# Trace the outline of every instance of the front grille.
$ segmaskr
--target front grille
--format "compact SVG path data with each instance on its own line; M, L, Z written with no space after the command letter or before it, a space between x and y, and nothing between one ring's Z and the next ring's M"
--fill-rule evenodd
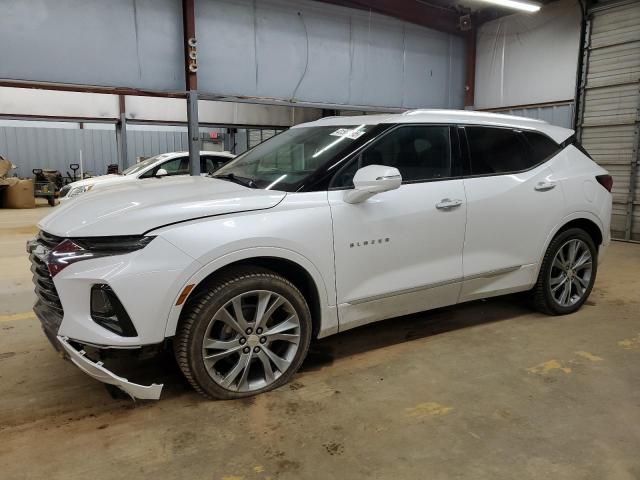
M51 249L55 247L65 240L64 238L52 235L47 233L41 230L36 238L36 242L43 245L47 249Z
M38 298L34 308L34 312L41 322L46 334L50 339L58 332L64 313L57 290L44 260L51 249L61 243L64 239L46 233L41 231L33 242L29 242L29 249L31 265L31 270L35 287L35 292Z

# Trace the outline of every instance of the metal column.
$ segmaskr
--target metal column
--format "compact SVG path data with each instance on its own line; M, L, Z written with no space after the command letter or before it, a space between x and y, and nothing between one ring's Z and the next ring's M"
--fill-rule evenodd
M465 109L473 110L475 102L475 85L476 63L476 40L477 34L475 27L466 32L465 74L465 84L464 101Z
M188 91L187 102L188 132L190 174L194 176L199 176L201 172L200 163L200 142L199 133L198 110L198 93L194 90Z
M128 147L127 136L126 117L125 98L123 95L119 95L119 120L116 125L116 137L118 156L118 161L121 171L128 168Z
M187 94L187 111L189 152L190 174L196 176L200 176L200 146L198 113L197 68L197 44L195 28L195 17L194 0L183 0L182 5L185 63L185 83Z

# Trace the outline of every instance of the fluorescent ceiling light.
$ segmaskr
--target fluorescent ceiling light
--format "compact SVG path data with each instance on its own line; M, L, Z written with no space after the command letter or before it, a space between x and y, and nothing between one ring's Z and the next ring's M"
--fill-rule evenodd
M515 9L533 13L539 11L541 7L539 4L537 4L519 0L482 0L484 2Z

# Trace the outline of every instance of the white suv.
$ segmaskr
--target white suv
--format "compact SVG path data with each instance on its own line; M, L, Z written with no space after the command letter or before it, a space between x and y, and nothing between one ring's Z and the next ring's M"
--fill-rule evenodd
M57 209L40 223L40 235L29 244L38 297L35 311L52 343L88 374L140 398L158 398L162 385L138 385L106 369L107 353L142 351L171 346L182 372L196 390L207 397L238 398L270 390L287 382L303 362L311 340L376 321L471 300L527 290L535 307L551 315L575 312L586 300L595 282L597 263L610 241L611 177L587 155L573 139L573 131L530 119L483 113L423 110L394 115L333 117L297 126L263 143L218 170L213 177L179 177L160 182L151 179L110 187Z
M62 187L59 194L60 204L65 202L91 190L125 182L154 177L159 178L168 176L189 175L189 161L188 152L170 152L153 156L135 164L125 170L120 174L110 174L87 178L70 183ZM200 151L200 162L201 172L205 175L214 171L236 156L226 151Z

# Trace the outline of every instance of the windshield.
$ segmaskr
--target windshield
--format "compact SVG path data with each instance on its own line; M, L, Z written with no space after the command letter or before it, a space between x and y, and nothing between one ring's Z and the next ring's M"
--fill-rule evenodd
M231 176L259 188L270 190L293 191L309 176L331 159L346 151L351 144L375 126L372 125L330 126L292 128L260 144L216 171L213 176L218 177Z
M157 161L169 156L166 154L161 154L149 158L137 163L126 169L121 173L124 175L130 175L139 172Z

